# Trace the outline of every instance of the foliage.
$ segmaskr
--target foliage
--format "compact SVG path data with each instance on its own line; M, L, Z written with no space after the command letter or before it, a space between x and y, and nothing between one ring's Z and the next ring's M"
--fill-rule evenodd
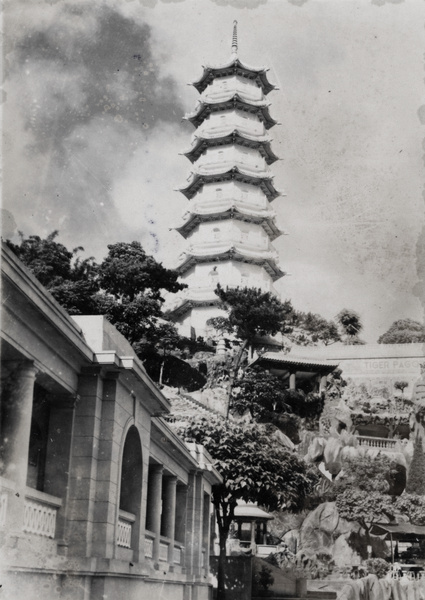
M349 345L353 345L364 344L365 342L361 340L358 336L363 327L360 316L359 317L358 313L351 309L343 309L336 315L336 320L342 330L343 334L345 337L344 342Z
M347 489L336 497L336 504L340 517L350 521L357 521L368 534L372 523L381 521L386 518L393 518L395 515L394 505L390 496L377 491L370 491L358 489Z
M370 558L365 561L365 563L368 573L375 574L378 578L383 579L391 568L390 564L386 560L382 558Z
M394 387L396 390L400 390L402 393L402 394L404 393L404 389L409 385L407 381L397 381L394 383Z
M417 321L410 319L402 319L394 322L386 332L378 338L378 343L383 344L392 344L415 343L425 342L425 326Z
M274 415L286 412L290 412L290 407L285 401L285 393L282 380L267 371L257 367L246 371L243 376L238 382L237 386L232 391L232 397L231 406L234 411L241 415L248 412L255 421L260 422L272 422Z
M425 495L425 457L421 438L418 435L415 440L413 455L412 460L409 466L406 489L406 493L411 494Z
M14 253L31 271L43 286L47 288L54 297L71 315L84 314L98 314L96 294L99 290L97 279L98 266L92 257L82 260L76 255L84 249L79 247L71 251L55 240L58 235L58 231L54 231L44 239L34 235L27 238L20 232L21 242L18 246L9 240L5 242Z
M396 510L409 519L410 522L417 525L425 525L425 497L417 494L410 494L405 492L395 500L395 506Z
M342 398L343 393L343 388L347 387L347 382L342 376L342 369L336 369L328 375L327 379L326 394L329 399L333 400Z
M317 314L309 312L305 313L300 311L294 311L290 317L287 324L287 329L290 328L290 331L283 331L289 339L298 345L308 346L322 343L326 346L341 340L337 325L334 321L325 319Z
M71 314L103 314L130 342L140 358L149 364L155 355L166 355L179 346L180 338L174 325L163 320L161 291L177 292L187 286L177 282L178 273L165 268L152 257L146 254L139 242L113 244L108 246L108 254L101 264L96 264L92 258L82 260L76 255L84 248L76 248L72 252L55 240L59 232L54 231L43 240L38 235L25 238L21 233L21 242L19 246L7 240L8 245L63 307Z
M265 565L261 565L261 569L258 571L257 569L253 570L253 585L254 589L258 589L258 587L262 587L266 591L272 586L274 582L274 578L272 574L272 570Z
M270 435L268 428L254 423L242 425L221 418L194 416L190 423L177 431L186 441L202 444L211 455L217 468L223 479L222 483L213 486L212 495L219 530L220 546L218 585L219 595L224 593L224 561L226 550L226 542L237 501L255 502L269 510L275 510L284 507L294 510L301 508L305 500L313 489L317 479L316 475L309 470L305 462L279 444Z
M397 463L384 454L379 454L374 456L366 455L346 459L343 464L344 476L333 486L333 492L336 496L341 493L354 488L366 492L377 492L383 494L388 494L393 486L393 481L398 474Z

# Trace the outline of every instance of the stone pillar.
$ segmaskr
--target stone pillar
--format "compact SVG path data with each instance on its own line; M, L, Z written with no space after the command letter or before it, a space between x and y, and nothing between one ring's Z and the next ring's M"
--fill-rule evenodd
M187 517L185 543L185 564L188 574L193 574L198 573L199 563L199 550L200 546L199 529L199 499L197 489L198 491L198 475L196 471L192 471L189 476L187 503Z
M327 386L327 375L321 375L319 389L319 393L326 392Z
M67 513L68 523L69 552L75 555L91 557L93 548L94 512L97 483L97 476L100 440L101 436L101 424L103 381L101 374L101 367L86 367L79 379L79 385L78 389L80 400L75 407L74 430L71 446L71 464L69 506Z
M153 556L154 564L158 566L159 560L160 539L161 531L162 494L162 487L163 465L155 465L150 469L149 478L148 501L148 516L147 529L156 535L153 544Z
M56 533L62 552L66 552L67 544L65 525L67 520L67 513L69 509L69 487L71 460L71 444L73 435L75 407L78 400L78 396L54 396L50 402L50 411L44 482L44 492L63 499L63 504L57 515Z
M175 534L176 512L176 497L177 477L173 476L164 478L164 498L162 516L162 529L163 535L169 539L170 543L168 553L168 561L170 565L174 565L174 548Z
M289 378L289 389L292 390L296 390L296 374L295 372L291 372Z
M38 371L31 361L13 361L5 366L11 368L7 389L3 399L3 427L2 434L4 467L2 475L14 483L14 494L9 497L7 516L7 529L11 535L21 535L24 519L24 507L28 468L28 460L35 379Z

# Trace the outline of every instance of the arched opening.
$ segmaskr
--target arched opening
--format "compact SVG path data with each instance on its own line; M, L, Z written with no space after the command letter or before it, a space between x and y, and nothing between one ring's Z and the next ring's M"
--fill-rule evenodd
M119 508L137 516L140 510L141 495L143 475L142 450L139 433L133 424L128 431L124 445L122 463L121 475L120 498Z

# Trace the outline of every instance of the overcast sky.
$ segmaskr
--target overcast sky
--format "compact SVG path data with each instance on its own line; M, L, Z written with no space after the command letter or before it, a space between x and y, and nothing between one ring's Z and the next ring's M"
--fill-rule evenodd
M274 151L282 160L272 165L276 187L287 194L272 203L287 234L273 242L280 255L280 267L291 274L277 282L276 288L300 310L311 310L331 319L343 307L353 308L362 315L365 327L363 338L372 343L398 318L424 319L418 272L420 251L425 262L424 169L422 160L425 117L424 81L424 31L425 3L421 0L240 0L28 1L7 1L2 24L6 33L4 59L6 101L3 105L4 132L3 235L8 238L17 230L43 236L59 228L59 240L69 247L84 246L86 254L101 259L109 243L137 240L168 267L172 267L185 242L171 227L178 224L189 203L175 188L183 186L192 164L180 154L188 148L194 127L181 121L183 114L192 110L199 94L188 83L200 77L203 65L229 60L233 19L238 19L239 58L250 65L270 67L269 79L281 88L269 94L271 114L280 124L271 129Z

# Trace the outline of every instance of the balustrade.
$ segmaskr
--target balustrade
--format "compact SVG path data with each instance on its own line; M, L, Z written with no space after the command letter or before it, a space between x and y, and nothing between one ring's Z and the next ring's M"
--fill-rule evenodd
M122 510L120 510L119 515L117 527L117 533L116 542L118 546L126 548L131 548L132 526L135 521L135 515Z
M168 556L169 542L164 541L160 541L159 548L159 560L165 562L169 561L168 560Z
M359 445L367 447L374 448L384 449L389 451L394 450L398 442L398 440L390 438L386 438L367 436L356 436L358 441Z
M35 490L31 490L26 496L24 506L24 514L23 531L29 533L51 538L55 538L57 512L62 503L61 499L39 492Z
M174 547L173 560L174 564L182 565L183 551L183 547L179 545L175 545Z
M145 537L144 550L145 558L149 558L152 559L153 557L153 546L155 535L147 532L145 532Z

